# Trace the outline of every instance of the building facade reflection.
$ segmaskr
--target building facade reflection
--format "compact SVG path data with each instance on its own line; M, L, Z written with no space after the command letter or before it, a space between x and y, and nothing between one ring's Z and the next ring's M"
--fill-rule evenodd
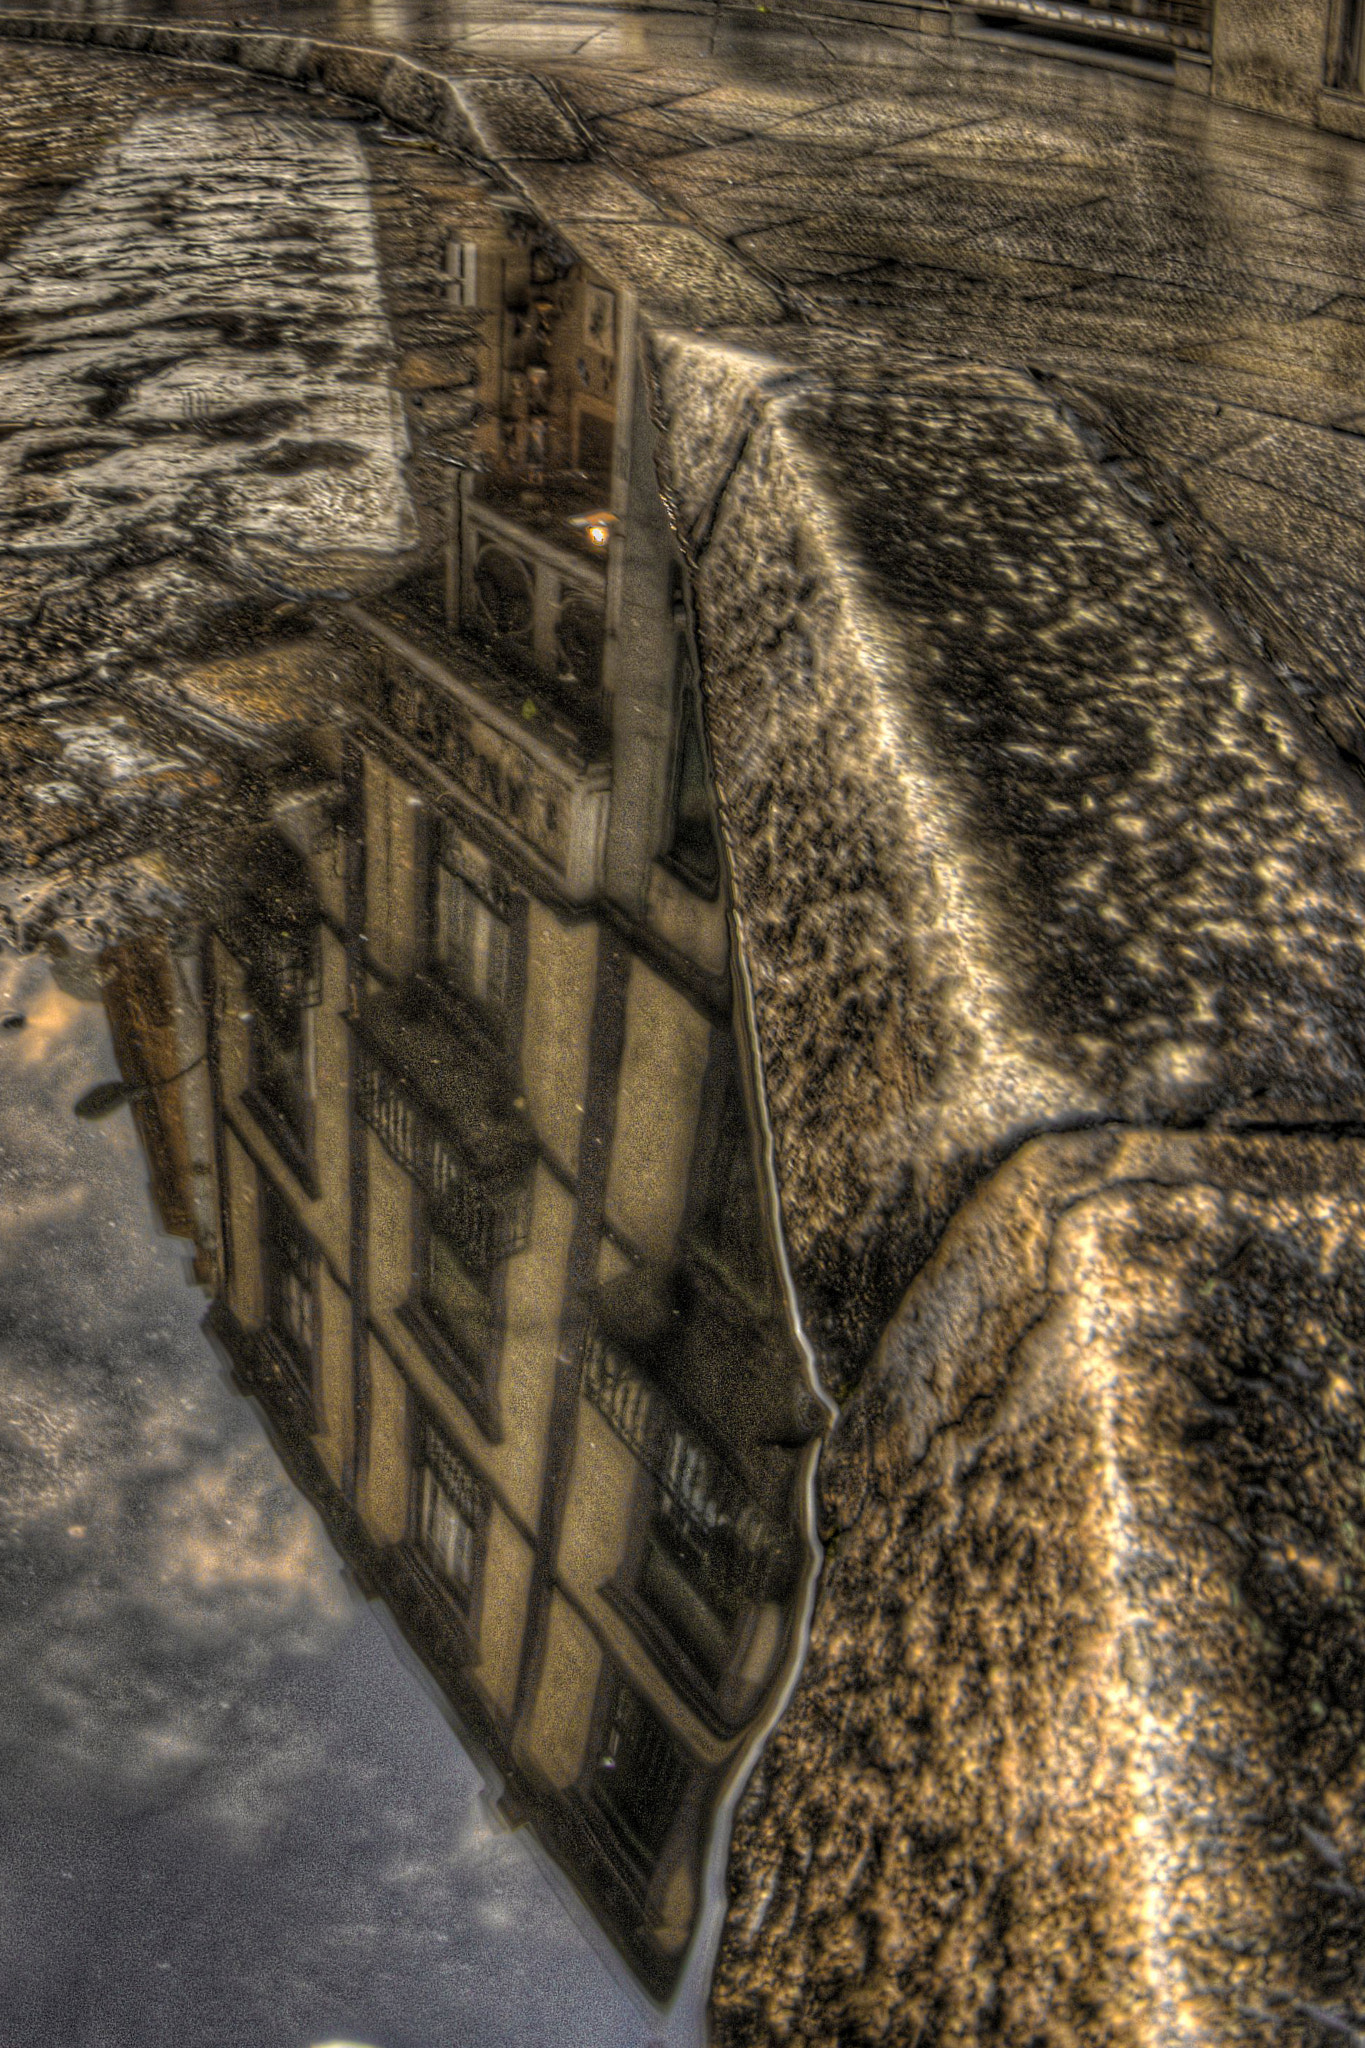
M316 781L278 806L244 862L234 905L205 944L203 974L217 1216L215 1329L361 1580L386 1602L503 1783L505 1810L534 1828L653 1995L675 1984L701 1907L704 1858L719 1806L790 1657L811 1557L803 1502L820 1411L788 1320L764 1215L746 1076L733 1028L726 912L681 585L632 380L632 311L589 275L511 237L446 251L446 289L485 328L475 465L417 480L427 547L406 586L331 623L350 714L315 736Z

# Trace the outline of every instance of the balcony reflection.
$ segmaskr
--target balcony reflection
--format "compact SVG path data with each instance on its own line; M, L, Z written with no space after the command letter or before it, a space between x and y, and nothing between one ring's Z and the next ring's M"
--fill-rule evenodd
M719 1808L794 1649L810 1557L803 1502L820 1408L811 1393L770 1245L729 976L726 911L682 589L633 379L633 310L587 272L511 236L447 243L439 288L482 335L473 467L415 467L426 545L420 570L388 598L346 608L325 627L348 711L314 742L315 781L277 805L202 956L217 1246L201 1230L201 1262L216 1271L213 1325L339 1545L438 1678L457 1721L498 1772L507 1814L532 1826L653 1995L674 1986L701 1909L706 1851Z

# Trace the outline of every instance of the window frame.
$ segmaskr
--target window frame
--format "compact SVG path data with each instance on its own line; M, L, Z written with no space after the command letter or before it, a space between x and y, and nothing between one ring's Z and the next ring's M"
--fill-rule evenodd
M733 1586L733 1611L728 1617L709 1599L698 1576L686 1567L685 1548L690 1532L688 1515L677 1503L675 1490L654 1474L646 1472L647 1485L637 1506L638 1522L634 1580L634 1596L712 1698L719 1702L727 1677L742 1656L757 1617L757 1604L740 1580ZM675 1618L646 1591L646 1576L651 1549L661 1551L666 1569L671 1568L719 1627L725 1648L715 1670L710 1669L699 1649L680 1632ZM698 1453L716 1467L715 1455L680 1424L666 1425L663 1458L676 1450ZM679 1556L669 1557L668 1539L671 1532Z
M271 1027L254 1001L248 1028L248 1076L242 1099L255 1121L310 1195L314 1193L313 1166L315 1131L315 1035L313 1025L313 1006L302 1000L295 1006L299 1024L301 1067L300 1113L297 1124L283 1111L262 1079L261 1033Z
M412 1265L409 1292L398 1313L436 1369L472 1415L484 1437L491 1442L501 1441L503 1433L497 1390L505 1335L507 1257L494 1259L488 1269L487 1299L490 1310L485 1356L471 1355L472 1347L464 1347L433 1311L428 1297L428 1275L435 1200L419 1183L412 1183Z
M406 1545L423 1580L441 1600L467 1634L471 1645L477 1642L480 1626L492 1505L492 1489L454 1439L424 1405L415 1404L411 1465L414 1480L409 1492ZM462 1590L433 1558L426 1541L424 1498L428 1473L438 1487L442 1482L434 1458L447 1460L470 1490L472 1512L464 1517L470 1532L472 1564L467 1588Z
M761 1616L763 1601L741 1587L725 1639L725 1653L718 1671L713 1674L661 1603L651 1598L645 1583L650 1546L658 1540L657 1525L665 1518L662 1497L666 1490L648 1464L637 1463L637 1483L629 1512L627 1541L618 1569L600 1590L695 1716L715 1734L729 1735L752 1718L755 1702L746 1696L739 1705L729 1699L736 1673L741 1669ZM708 1605L682 1565L677 1566L680 1578ZM725 1618L710 1609L724 1627Z
M575 1786L578 1799L610 1837L619 1874L639 1900L643 1900L665 1860L683 1816L693 1802L698 1772L696 1761L656 1708L610 1658L604 1658L590 1725L590 1737L582 1770ZM651 1848L634 1830L627 1816L601 1793L605 1775L602 1762L621 1703L627 1699L651 1721L673 1753L677 1772L675 1784L660 1803L666 1818L656 1846Z
M483 1035L505 1052L515 1047L521 1035L524 1004L527 909L525 896L507 887L494 872L484 877L471 873L451 843L460 835L454 822L439 812L428 814L425 829L422 944L423 980L445 1003L457 1005L461 1012L473 1019ZM465 979L452 972L438 950L438 898L443 875L468 891L502 929L501 992L495 999L479 995Z
M291 1392L306 1404L306 1422L311 1430L315 1414L321 1314L318 1247L288 1200L270 1178L258 1171L258 1234L262 1306L261 1341L287 1378ZM287 1319L276 1314L280 1277L276 1250L281 1237L292 1236L302 1253L302 1274L296 1269L292 1277L305 1279L309 1329L302 1340Z

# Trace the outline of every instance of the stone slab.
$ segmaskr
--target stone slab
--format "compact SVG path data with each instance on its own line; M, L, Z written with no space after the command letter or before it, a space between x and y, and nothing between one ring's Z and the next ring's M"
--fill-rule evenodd
M637 291L646 314L664 323L683 322L699 327L778 322L785 311L777 293L727 249L696 229L664 223L643 228L602 220L574 228L572 242L583 259Z
M666 483L716 477L720 496L692 553L709 727L746 945L798 1287L835 1375L866 1354L894 1300L972 1184L1034 1131L1085 1122L1348 1121L1365 1118L1365 864L1361 797L1283 689L1222 629L1041 387L1009 373L928 370L889 389L811 379L784 394L717 383L707 344L677 338L659 381ZM679 524L694 535L701 515L683 488Z
M828 1550L807 1667L736 1816L729 1914L712 2003L720 2048L798 2041L1066 2044L1066 2048L1164 2048L1173 2041L1301 2048L1359 2026L1365 1926L1365 1145L1355 1139L1118 1132L1043 1138L1028 1146L962 1210L889 1329L867 1383L841 1418L821 1476Z
M518 165L516 182L541 217L571 228L574 224L601 220L655 222L664 218L657 200L640 185L612 169L596 164L522 164Z
M497 161L525 159L574 160L587 154L584 137L543 84L531 77L500 77L463 80L455 90L482 153Z

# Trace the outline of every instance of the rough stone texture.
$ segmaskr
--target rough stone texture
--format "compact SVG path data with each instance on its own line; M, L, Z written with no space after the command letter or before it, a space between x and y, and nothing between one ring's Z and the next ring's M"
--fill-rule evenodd
M1002 59L977 47L918 45L913 69L894 77L791 64L758 82L674 66L655 78L580 61L556 69L599 142L677 217L690 217L779 282L803 318L781 336L786 360L815 359L847 386L875 386L904 362L963 359L1030 371L1082 422L1091 453L1180 565L1192 564L1219 609L1357 763L1365 762L1360 686L1362 511L1359 429L1365 358L1362 167L1358 149L1122 78Z
M289 82L306 77L311 47L306 38L275 35L247 34L238 38L236 60L244 69Z
M5 554L26 559L130 545L131 532L155 526L159 546L208 546L274 580L310 587L363 582L376 560L383 570L416 538L401 471L405 432L388 384L389 343L359 146L346 130L211 110L147 115L7 260L2 293L13 344L0 369L0 412L10 429L0 451Z
M1365 864L1360 797L1305 728L1282 690L1228 644L1050 402L1024 379L965 370L927 372L889 392L730 390L731 435L719 422L708 347L677 338L655 348L668 478L717 474L717 449L734 445L693 576L723 821L744 928L784 1206L801 1296L827 1359L857 1362L973 1180L1031 1131L1070 1123L1359 1120L1365 1112Z
M531 78L489 78L469 81L458 88L458 96L467 113L473 135L482 154L498 160L538 159L571 160L585 154L585 138L542 84Z
M601 165L556 165L519 166L517 182L542 218L564 224L599 220L647 223L662 220L660 205L640 185Z
M1301 120L1312 120L1323 75L1329 9L1324 0L1242 0L1236 5L1214 7L1214 89L1221 99Z
M730 253L696 230L669 224L621 224L601 220L575 228L572 241L583 258L612 275L630 279L648 312L661 321L691 321L700 326L780 319L783 306L775 293Z
M831 1541L800 1693L761 1761L737 1821L731 1909L713 2002L718 2043L995 2042L1053 2048L1192 2042L1311 2044L1351 2034L1365 1988L1365 1634L1361 1464L1365 1454L1365 1153L1359 1141L1126 1134L1044 1138L1027 1147L961 1212L905 1301L828 1451L824 1489Z
M404 471L408 442L391 390L393 348L380 284L366 164L351 124L305 122L298 100L156 66L7 47L3 67L9 109L0 142L0 249L6 339L0 389L0 935L27 945L55 932L65 944L97 945L176 901L175 872L207 881L266 763L293 743L307 665L293 664L294 707L271 701L242 651L305 629L300 601L308 592L354 589L401 570L417 530Z

